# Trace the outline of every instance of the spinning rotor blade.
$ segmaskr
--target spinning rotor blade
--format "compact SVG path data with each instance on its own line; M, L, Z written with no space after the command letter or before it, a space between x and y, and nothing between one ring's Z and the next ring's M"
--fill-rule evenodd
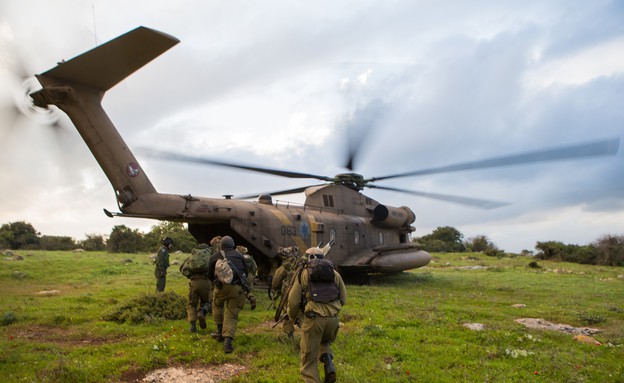
M140 148L139 152L146 156L154 158L161 159L183 162L192 163L212 165L227 167L240 169L269 174L290 178L311 178L326 181L333 181L332 177L321 176L312 174L286 171L282 170L258 167L224 162L206 158L186 155L172 152L145 148Z
M60 135L64 133L64 128L61 123L61 114L57 108L42 108L35 105L30 94L42 88L37 80L28 70L20 53L14 46L4 46L6 51L0 58L0 79L5 85L0 103L0 120L2 124L2 136L3 140L14 134L16 130L23 129L27 126L50 126L55 137L60 143Z
M463 205L478 207L478 208L490 210L509 205L509 203L463 197L443 194L422 192L404 189L372 185L368 185L369 188L379 189L393 191L419 196L455 203Z
M370 182L394 178L451 172L487 168L542 162L597 156L609 155L613 155L617 153L619 146L620 138L612 139L577 145L544 150L531 152L509 156L499 157L477 161L415 171L379 177L375 177L365 180L365 182Z
M252 194L239 196L235 196L236 199L244 199L255 198L262 194L268 194L272 196L292 194L304 192L307 189L311 187L319 186L323 186L325 184L320 184L318 185L309 185L307 186L284 190L272 192Z

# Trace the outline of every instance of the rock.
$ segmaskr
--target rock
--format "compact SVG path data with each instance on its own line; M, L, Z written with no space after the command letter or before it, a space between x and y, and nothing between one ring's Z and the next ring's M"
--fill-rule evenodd
M485 328L483 324L479 323L464 323L463 326L471 330L476 331L483 331Z
M579 335L574 336L574 340L584 343L597 345L601 345L601 343L597 341L593 338L590 336L582 334L577 334Z
M572 334L576 334L591 335L601 332L600 329L585 327L575 327L565 324L556 324L545 320L541 318L521 318L514 321L519 323L529 328L541 329L558 331Z

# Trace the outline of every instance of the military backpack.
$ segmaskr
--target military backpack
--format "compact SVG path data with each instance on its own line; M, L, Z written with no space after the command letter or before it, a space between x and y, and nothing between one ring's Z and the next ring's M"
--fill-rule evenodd
M203 274L207 273L208 269L209 261L211 254L209 248L205 248L201 249L193 249L189 258L181 265L180 270L184 276L189 277L194 274Z
M225 255L223 251L221 251L221 257L216 261L215 268L215 277L222 283L231 284L234 278L234 271L230 262Z
M331 262L325 259L313 259L308 262L306 268L309 274L308 289L311 300L315 302L326 303L338 300L340 296L340 292L338 287L335 282L335 275L333 266Z

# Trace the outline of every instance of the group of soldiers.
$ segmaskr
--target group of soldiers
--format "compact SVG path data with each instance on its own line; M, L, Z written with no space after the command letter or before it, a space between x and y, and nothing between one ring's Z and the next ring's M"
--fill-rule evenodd
M296 246L279 249L280 266L274 272L269 293L274 303L278 302L275 317L276 325L281 322L283 330L290 339L294 339L295 325L301 328L300 353L300 372L304 382L321 382L318 366L319 360L324 366L324 382L336 382L336 374L331 343L335 341L339 326L338 312L346 302L346 288L341 276L325 257L332 246L328 245L323 248L311 247L302 255ZM206 328L206 316L211 313L217 330L210 334L216 340L223 343L224 353L234 352L233 342L237 328L238 316L248 300L253 311L256 306L256 299L253 293L253 283L257 270L257 264L244 246L235 246L234 240L228 236L213 238L209 244L200 244L180 266L180 270L189 280L187 315L191 332L197 332L196 322L202 330ZM156 259L157 291L164 291L163 273L169 265L168 252L174 243L166 237ZM220 259L226 260L233 271L231 282L222 282L219 275Z

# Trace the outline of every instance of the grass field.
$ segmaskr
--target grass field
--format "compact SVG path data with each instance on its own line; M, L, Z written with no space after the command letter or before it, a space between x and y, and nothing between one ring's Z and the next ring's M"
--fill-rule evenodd
M341 314L341 329L334 347L339 382L624 382L624 268L619 268L538 261L540 268L528 268L531 258L494 258L479 254L434 254L434 261L428 267L388 277L372 279L370 285L348 285L348 302ZM212 325L196 334L189 333L186 320L163 320L148 313L141 324L107 322L101 319L104 313L119 304L154 291L155 279L148 254L79 253L34 251L18 252L25 260L0 260L0 382L135 382L154 369L173 366L202 367L229 363L245 366L245 371L229 382L300 382L298 371L298 345L288 340L274 324L266 291L257 290L258 308L251 312L247 306L241 314L234 353L227 355L209 335ZM599 344L575 340L573 334L550 330L530 329L514 321L519 318L543 318L549 322L601 329L593 337ZM187 281L172 265L166 289L186 297ZM464 323L483 324L483 331L468 330ZM183 260L185 255L177 254L171 260Z

